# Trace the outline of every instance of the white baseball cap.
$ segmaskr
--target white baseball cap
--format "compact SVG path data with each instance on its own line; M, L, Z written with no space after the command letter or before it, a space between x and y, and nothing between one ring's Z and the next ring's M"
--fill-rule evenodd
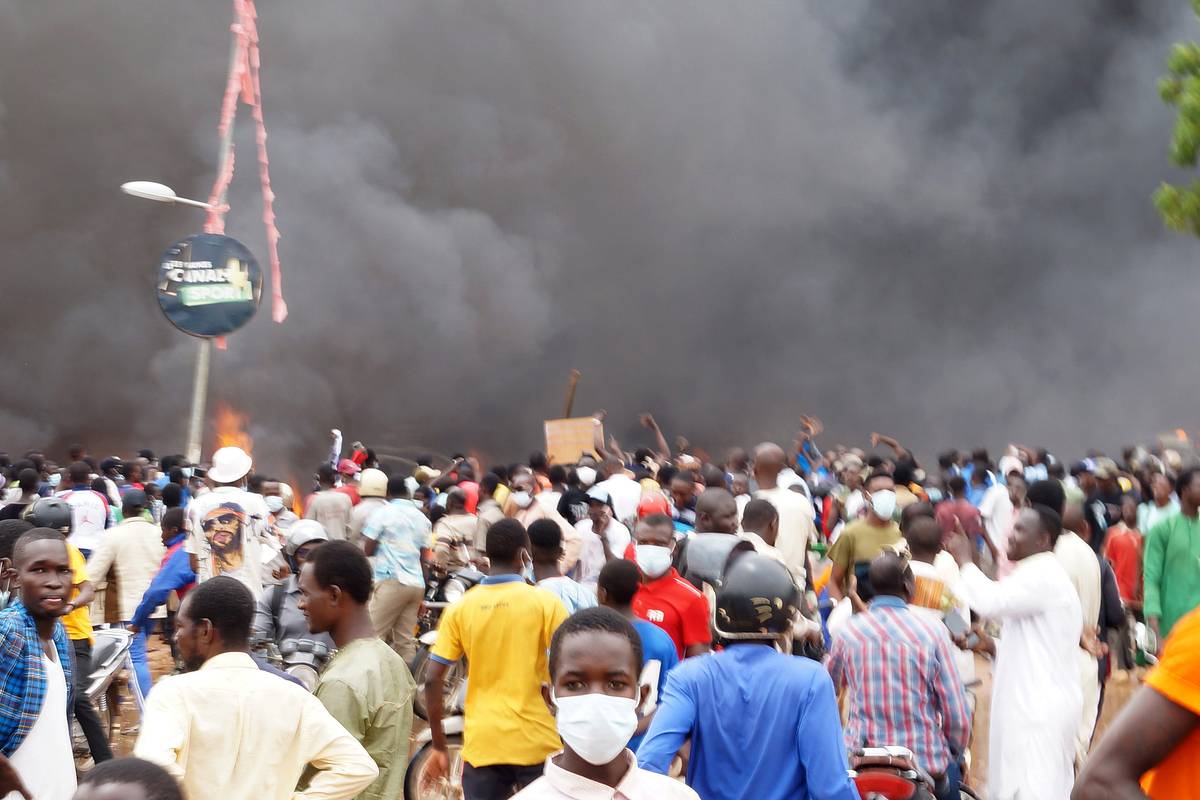
M229 446L218 449L213 455L211 467L208 471L208 476L215 482L221 484L231 484L240 480L248 474L252 466L252 457L240 448L235 446Z

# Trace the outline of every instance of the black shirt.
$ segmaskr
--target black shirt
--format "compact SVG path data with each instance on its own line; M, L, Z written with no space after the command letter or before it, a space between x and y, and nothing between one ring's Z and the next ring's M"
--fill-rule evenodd
M569 522L572 527L587 517L588 505L588 496L586 492L580 489L568 488L563 494L557 507L557 512Z

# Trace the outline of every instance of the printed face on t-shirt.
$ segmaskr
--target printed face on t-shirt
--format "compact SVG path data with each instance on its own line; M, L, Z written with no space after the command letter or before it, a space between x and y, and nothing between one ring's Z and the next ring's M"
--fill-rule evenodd
M224 503L207 513L202 523L203 533L211 548L213 572L213 576L242 568L244 559L242 548L245 514L240 505L232 503Z

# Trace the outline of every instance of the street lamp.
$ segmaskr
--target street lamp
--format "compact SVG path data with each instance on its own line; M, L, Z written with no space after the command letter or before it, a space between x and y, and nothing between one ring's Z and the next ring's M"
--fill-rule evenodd
M211 340L207 338L199 338L194 373L192 395L187 436L186 456L192 464L199 464L202 453L202 430L209 378L211 355ZM149 181L131 181L121 185L121 191L135 197L167 203L187 205L212 210L214 205L178 196L172 188L163 184Z
M211 204L178 196L172 188L160 183L148 181L130 181L121 185L121 191L132 196L167 203L177 203L211 210L216 208Z

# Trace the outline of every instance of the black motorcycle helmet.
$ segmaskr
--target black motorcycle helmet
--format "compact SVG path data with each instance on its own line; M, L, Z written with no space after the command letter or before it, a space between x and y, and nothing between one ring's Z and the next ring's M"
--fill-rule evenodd
M23 513L21 518L40 528L49 528L57 530L67 535L71 533L72 521L71 507L63 500L55 497L40 498L29 504Z
M727 640L768 640L780 638L791 630L792 623L799 613L800 594L787 568L772 558L756 553L745 553L735 557L727 567L716 594L714 620L714 628L718 636Z

